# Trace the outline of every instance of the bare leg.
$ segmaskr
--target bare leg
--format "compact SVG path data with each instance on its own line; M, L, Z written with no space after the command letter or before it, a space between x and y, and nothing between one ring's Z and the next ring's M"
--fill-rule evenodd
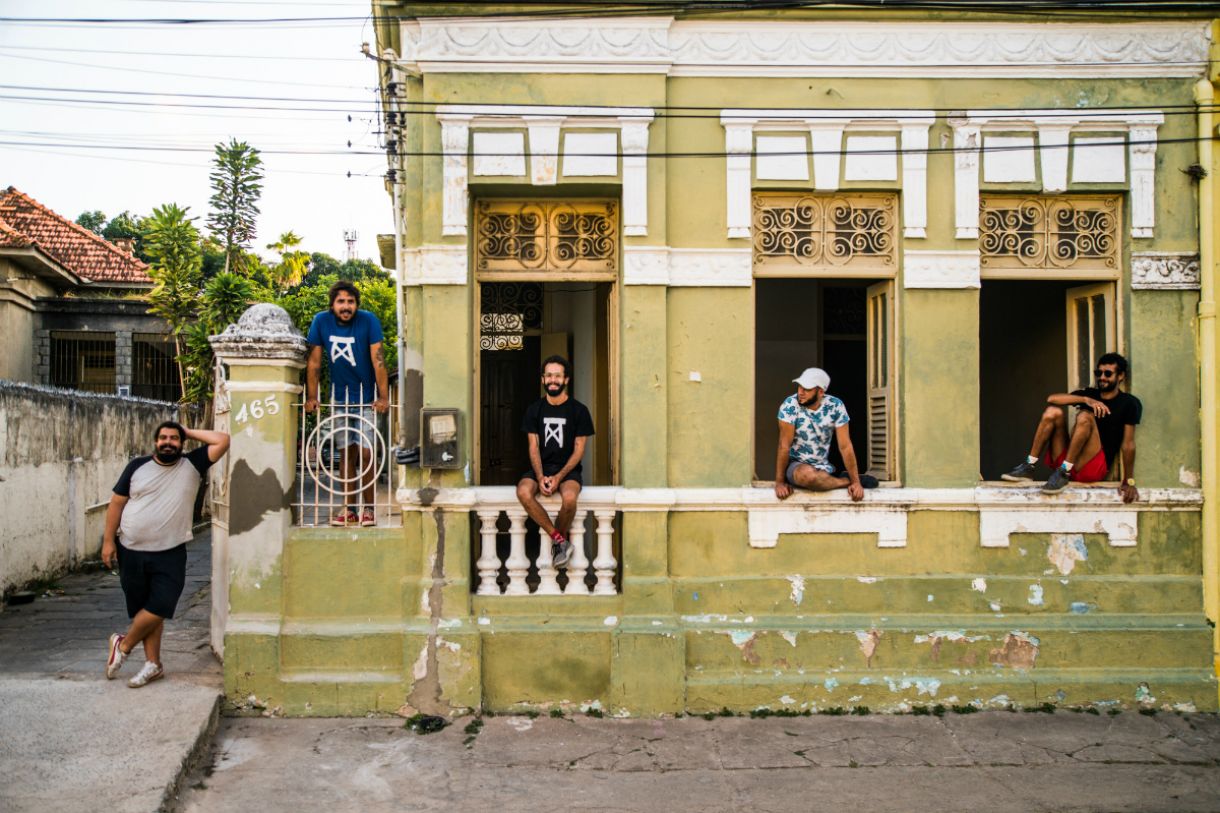
M362 483L363 489L363 506L367 508L373 507L376 501L375 490L375 473L372 466L373 449L362 446L359 449L360 471L367 471Z
M161 665L161 644L164 627L164 619L159 619L154 629L147 634L143 640L144 651L146 660Z
M560 485L561 507L556 518L556 528L565 538L569 538L570 530L577 507L577 501L581 488L580 484L572 480L567 480Z
M1074 466L1081 462L1086 462L1092 459L1100 449L1100 439L1097 432L1095 416L1090 412L1081 410L1078 414L1073 429L1065 460Z
M527 515L538 524L541 529L550 537L556 530L546 511L537 500L536 496L539 490L539 484L531 478L522 478L519 482L517 488L517 498L526 511Z
M792 476L793 484L801 488L813 491L828 491L847 487L851 482L849 478L843 477L838 477L807 464L800 464L795 469Z
M156 637L155 646L159 655L160 632L164 619L146 610L140 610L133 619L124 639L120 644L120 649L126 654L130 654L139 643L155 633Z
M1068 445L1068 438L1066 408L1058 406L1051 405L1046 407L1037 426L1029 455L1039 459L1048 448L1048 443L1051 458L1056 459Z

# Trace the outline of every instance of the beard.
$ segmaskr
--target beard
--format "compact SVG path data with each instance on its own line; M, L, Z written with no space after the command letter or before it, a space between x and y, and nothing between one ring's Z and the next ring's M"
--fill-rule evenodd
M566 387L564 384L550 384L545 387L546 392L550 397L555 397L563 393Z
M164 446L157 449L154 456L159 463L166 464L172 464L178 461L182 455L181 450L174 447Z
M1109 379L1098 381L1098 390L1103 393L1107 393L1113 391L1117 386L1117 380L1113 378Z

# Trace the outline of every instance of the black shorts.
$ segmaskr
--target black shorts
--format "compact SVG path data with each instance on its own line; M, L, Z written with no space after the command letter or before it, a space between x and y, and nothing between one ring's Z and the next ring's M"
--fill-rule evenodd
M128 549L118 542L117 547L120 582L126 601L128 615L133 618L142 609L162 618L173 618L177 603L185 586L186 564L186 545L182 544L174 548L163 551L145 551Z
M574 472L565 476L561 483L572 481L583 487L582 472ZM532 470L524 472L520 479L522 480L527 479L536 481L537 478ZM548 477L553 475L544 475Z

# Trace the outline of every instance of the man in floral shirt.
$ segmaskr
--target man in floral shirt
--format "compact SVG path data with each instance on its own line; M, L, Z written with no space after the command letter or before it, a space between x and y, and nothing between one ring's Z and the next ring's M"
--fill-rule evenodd
M869 474L860 475L848 428L849 418L843 403L837 398L826 393L830 380L829 375L820 368L808 368L795 380L797 392L784 400L778 412L779 436L775 489L776 496L782 500L791 495L794 486L815 491L826 491L846 487L852 500L861 501L865 490L878 487L878 480ZM828 458L832 434L837 442L845 469L836 476Z

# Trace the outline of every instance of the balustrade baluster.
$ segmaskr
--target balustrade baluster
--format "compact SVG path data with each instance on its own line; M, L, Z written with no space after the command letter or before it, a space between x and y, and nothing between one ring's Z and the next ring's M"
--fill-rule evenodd
M613 523L615 514L613 510L603 511L599 510L594 512L596 517L597 555L593 563L597 578L596 584L593 591L594 595L615 595L616 591L614 582L615 570L617 562L613 555L613 536L614 532Z
M585 510L577 510L570 533L570 540L573 546L573 550L567 568L568 583L565 590L565 595L588 595L590 591L585 579L590 563L585 552L586 518L589 512Z
M538 531L539 547L539 554L536 562L539 578L539 583L535 591L535 595L563 595L557 580L557 571L553 564L552 541L548 534L539 527Z
M525 551L526 535L525 521L526 517L524 510L509 509L507 513L510 520L510 532L511 548L510 555L505 563L508 572L509 582L505 591L505 595L529 595L529 590L526 580L530 563Z
M480 579L477 595L500 595L500 588L496 581L501 564L497 554L497 524L501 512L496 508L477 511L480 522L481 554L476 563Z

